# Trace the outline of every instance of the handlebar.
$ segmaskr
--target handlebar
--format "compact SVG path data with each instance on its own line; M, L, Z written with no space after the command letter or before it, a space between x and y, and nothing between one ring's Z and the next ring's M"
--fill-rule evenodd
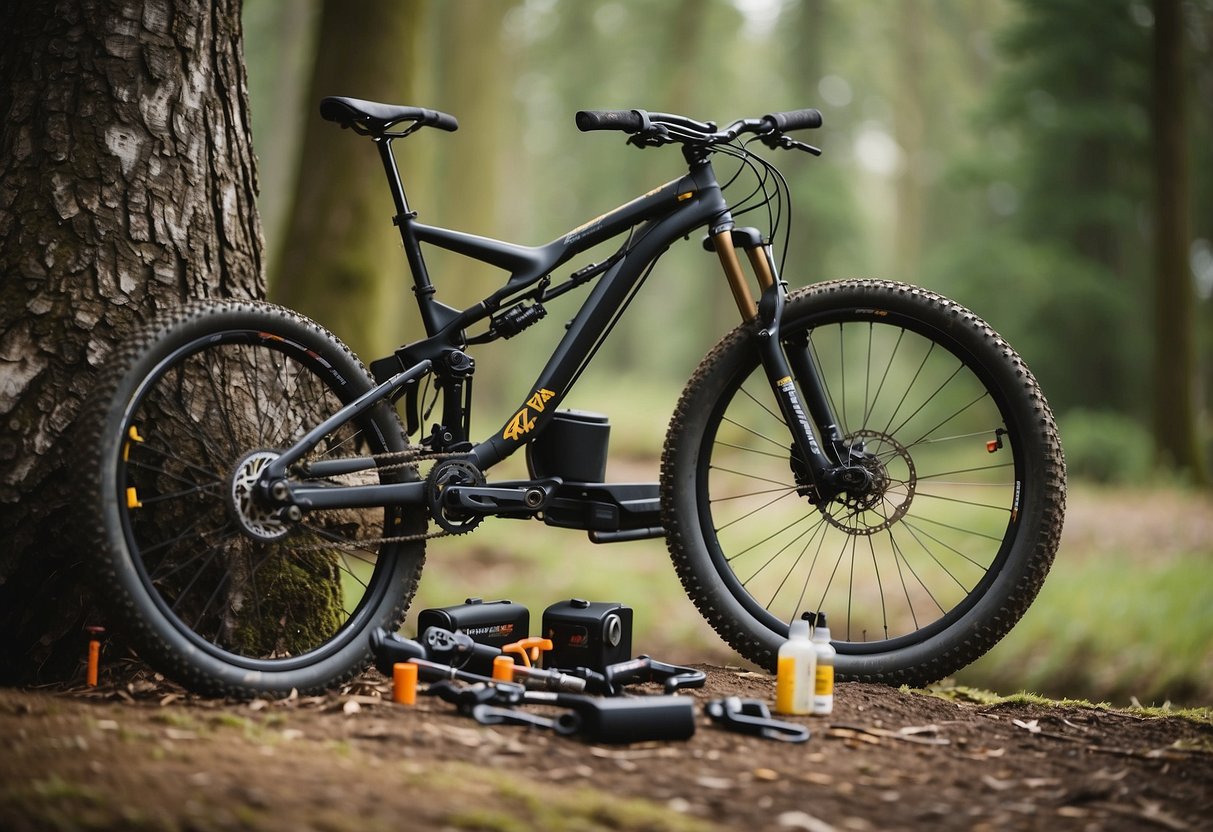
M575 121L578 129L584 132L605 130L624 132L638 137L651 138L657 143L679 141L689 144L711 145L729 142L746 132L764 136L820 127L824 121L818 109L802 109L792 111L771 113L760 118L736 120L720 131L713 122L702 122L675 114L651 113L641 110L585 110L576 112Z

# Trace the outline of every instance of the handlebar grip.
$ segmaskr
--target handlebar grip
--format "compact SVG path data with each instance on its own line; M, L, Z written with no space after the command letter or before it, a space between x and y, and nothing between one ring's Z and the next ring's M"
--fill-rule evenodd
M817 128L823 125L823 117L819 110L812 108L792 111L771 113L764 116L763 120L769 123L776 131L785 132L796 130Z
M639 132L644 127L644 118L637 110L587 111L583 110L576 113L575 120L577 128L583 132L602 130L608 130L619 131L631 134Z

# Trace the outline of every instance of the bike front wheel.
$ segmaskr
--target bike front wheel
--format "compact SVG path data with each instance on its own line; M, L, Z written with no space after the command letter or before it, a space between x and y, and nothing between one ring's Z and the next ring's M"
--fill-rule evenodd
M258 501L254 486L263 467L335 411L374 387L368 372L343 344L316 323L285 309L260 302L214 302L189 305L158 320L117 350L92 402L98 417L84 433L84 501L106 600L141 657L170 678L204 694L244 697L324 690L356 674L370 664L369 632L398 626L413 595L424 558L425 515L413 510L375 508L314 511L293 520ZM295 468L339 456L377 458L406 449L396 412L382 403L322 438ZM371 464L360 470L323 479L332 486L415 480L415 472L400 464Z
M818 499L759 360L757 325L741 325L710 352L687 385L672 419L662 461L661 497L670 555L687 592L712 626L740 655L770 670L791 621L808 611L824 611L829 618L840 678L922 686L954 672L988 651L1022 617L1048 573L1059 541L1064 511L1065 466L1054 420L1035 380L1014 351L982 320L946 298L905 284L856 280L815 285L789 295L780 329L785 348L807 350L848 450L868 469L872 484L866 493Z

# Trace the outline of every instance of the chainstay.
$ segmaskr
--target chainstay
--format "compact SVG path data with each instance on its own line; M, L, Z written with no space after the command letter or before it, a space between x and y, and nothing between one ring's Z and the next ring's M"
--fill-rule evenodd
M291 548L296 552L317 551L335 548L350 550L393 543L404 543L441 538L455 535L449 531L441 529L408 535L399 535L353 540L330 540L325 543ZM462 457L466 454L454 453L430 452L415 448L370 455L376 463L376 471L387 472L407 469L424 462L437 462L447 459ZM359 458L355 456L344 457L334 456L327 459L335 460ZM427 530L430 521L427 515Z

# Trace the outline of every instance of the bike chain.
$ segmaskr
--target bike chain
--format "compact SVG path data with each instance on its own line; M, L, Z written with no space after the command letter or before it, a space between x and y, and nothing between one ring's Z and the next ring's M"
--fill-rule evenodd
M387 472L407 469L427 461L439 462L447 459L460 458L466 455L459 453L428 452L414 448L405 450L371 455L377 464L376 472ZM308 547L297 547L295 551L323 550L333 548L355 549L373 545L413 542L452 536L458 533L441 529L416 534L391 536L343 541L334 540ZM427 513L426 525L428 530L430 520ZM331 457L331 459L352 458L357 457Z

